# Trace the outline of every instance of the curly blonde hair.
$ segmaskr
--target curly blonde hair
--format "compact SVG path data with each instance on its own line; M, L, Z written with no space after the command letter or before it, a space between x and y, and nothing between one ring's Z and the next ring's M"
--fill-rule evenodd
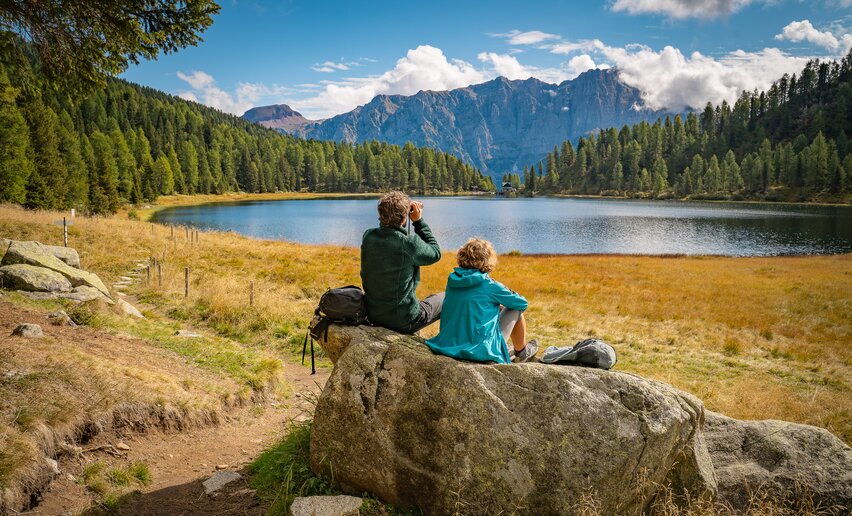
M381 196L377 208L381 227L394 227L402 225L411 207L411 200L407 195L399 191L392 191Z
M497 265L498 257L492 245L489 241L478 238L470 238L459 250L457 256L458 265L463 268L472 269L477 269L485 273L493 271Z

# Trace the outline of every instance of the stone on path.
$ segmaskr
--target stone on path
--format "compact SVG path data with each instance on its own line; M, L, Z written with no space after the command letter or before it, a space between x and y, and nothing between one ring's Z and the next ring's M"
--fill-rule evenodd
M12 241L0 265L25 264L50 269L63 275L71 282L72 286L79 286L83 285L93 287L97 289L106 296L109 296L109 291L97 275L72 267L55 256L40 243L29 241Z
M124 451L128 451L132 448L131 447L122 441L118 441L114 446L117 450Z
M0 267L0 287L12 290L17 290L43 292L66 292L72 290L72 284L66 277L59 273L49 269L25 264L13 264Z
M117 304L122 313L129 316L136 318L145 318L145 316L135 307L124 299L119 299Z
M242 478L240 474L234 471L219 471L203 482L202 484L205 490L205 494L209 495L218 491L225 487L227 485Z
M199 338L203 336L201 334L185 330L179 330L174 334L179 337L190 338Z
M38 338L43 337L43 332L41 326L37 324L23 323L16 327L12 334L14 336L18 336L26 338Z
M362 498L344 495L337 496L319 496L299 497L295 498L290 508L290 512L291 516L357 516L361 513L359 510L363 502Z

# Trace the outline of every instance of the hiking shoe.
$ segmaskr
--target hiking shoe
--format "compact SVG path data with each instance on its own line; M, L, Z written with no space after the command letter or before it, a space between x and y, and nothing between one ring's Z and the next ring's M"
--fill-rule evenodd
M527 362L534 358L538 350L538 344L536 340L532 340L527 343L524 349L520 351L515 353L513 360L514 363L518 363Z

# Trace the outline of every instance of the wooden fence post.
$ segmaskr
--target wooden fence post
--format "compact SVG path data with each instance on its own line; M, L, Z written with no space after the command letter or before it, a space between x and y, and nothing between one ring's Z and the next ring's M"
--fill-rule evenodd
M254 281L251 281L250 284L250 306L253 306L254 300Z
M157 262L158 280L158 287L162 288L162 268L161 263Z
M151 268L150 264L146 267L146 271L147 281L146 279L147 285L150 285L151 279Z
M185 297L188 298L189 292L189 279L190 269L189 267L185 267Z

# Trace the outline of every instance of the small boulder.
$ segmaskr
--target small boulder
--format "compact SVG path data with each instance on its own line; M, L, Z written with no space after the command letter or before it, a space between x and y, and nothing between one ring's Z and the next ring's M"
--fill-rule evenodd
M118 299L117 305L120 310L125 315L136 318L144 319L145 317L138 309L124 299Z
M337 496L320 496L296 497L292 503L290 509L291 516L358 516L360 513L360 508L363 502L362 498L358 497L343 495Z
M55 256L40 243L31 241L12 241L0 265L25 264L50 269L63 275L71 282L72 286L79 286L83 285L93 287L97 289L106 296L109 296L109 291L97 275L70 266Z
M719 500L739 511L746 512L754 496L761 496L777 503L795 505L798 501L807 500L819 508L839 508L852 509L852 449L828 431L817 427L776 420L740 421L707 410L704 431L708 449L717 475Z
M54 325L59 326L65 326L76 327L77 325L70 317L65 311L60 310L60 311L53 312L47 315L47 319Z
M78 252L73 248L61 246L57 246L43 245L44 249L60 260L72 267L79 269L81 268L80 258Z
M190 338L198 338L202 337L202 335L198 333L193 332L186 330L179 330L174 334L179 337Z
M45 462L51 475L58 475L61 473L58 462L54 459L48 457L44 457Z
M232 471L219 471L203 482L202 484L205 490L205 494L210 495L220 490L229 484L242 478L239 473Z
M41 326L37 324L24 323L17 326L11 335L27 338L38 338L43 337L43 332Z
M72 290L72 286L69 280L61 274L52 270L31 265L21 264L13 264L0 267L0 287L8 289L36 292L67 292Z

